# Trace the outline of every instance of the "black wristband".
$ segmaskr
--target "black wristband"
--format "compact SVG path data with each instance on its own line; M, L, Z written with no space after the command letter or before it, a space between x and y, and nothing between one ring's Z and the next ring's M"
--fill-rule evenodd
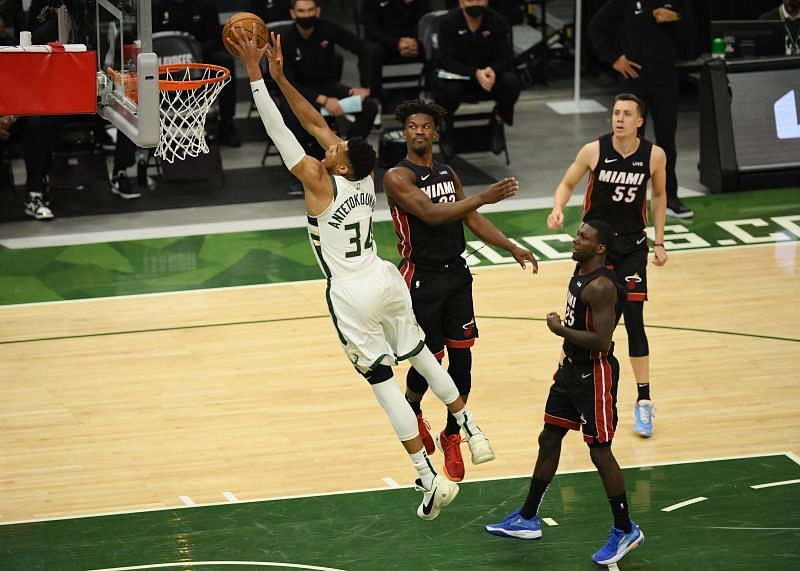
M653 243L654 247L659 246L664 247L664 243Z

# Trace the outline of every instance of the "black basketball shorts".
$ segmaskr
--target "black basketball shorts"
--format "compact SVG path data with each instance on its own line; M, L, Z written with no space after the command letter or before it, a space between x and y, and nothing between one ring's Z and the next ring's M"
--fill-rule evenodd
M625 288L628 294L627 302L643 302L647 300L647 276L648 248L646 234L625 234L616 236L614 245L607 258L607 263L613 266L618 280Z

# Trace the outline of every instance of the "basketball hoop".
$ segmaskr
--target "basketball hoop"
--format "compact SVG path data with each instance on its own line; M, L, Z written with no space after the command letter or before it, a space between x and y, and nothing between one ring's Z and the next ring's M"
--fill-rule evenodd
M159 66L160 114L160 134L155 156L170 163L190 157L196 157L209 151L205 138L205 123L208 112L222 89L230 79L230 71L225 67L200 63L176 63ZM124 83L123 89L126 97L135 103L137 99L137 81L135 73L125 74L124 82L116 70L108 69L109 73L117 85Z

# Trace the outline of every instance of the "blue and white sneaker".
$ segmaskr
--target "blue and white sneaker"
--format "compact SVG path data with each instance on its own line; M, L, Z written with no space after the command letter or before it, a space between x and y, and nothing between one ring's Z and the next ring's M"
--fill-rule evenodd
M612 527L611 535L604 547L599 550L592 556L592 560L599 565L608 565L616 562L622 559L625 555L639 547L644 543L644 534L636 524L632 522L632 528L630 532L626 534L622 530Z
M655 408L651 400L643 400L645 399L637 401L634 410L634 429L637 434L645 438L649 438L653 432L653 419L655 416Z
M540 518L536 515L530 519L526 519L520 515L520 510L516 510L508 515L501 523L486 525L485 530L490 534L502 537L512 537L522 539L537 539L542 537Z

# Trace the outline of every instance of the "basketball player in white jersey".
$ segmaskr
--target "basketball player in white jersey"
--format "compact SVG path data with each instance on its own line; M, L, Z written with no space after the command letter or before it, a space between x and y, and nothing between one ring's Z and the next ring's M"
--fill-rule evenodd
M328 281L327 296L329 310L343 349L358 372L367 379L418 473L417 488L424 496L416 514L423 519L432 521L458 494L458 485L437 474L427 455L419 435L416 418L392 374L391 366L407 358L425 377L434 392L456 417L467 435L473 464L491 461L495 456L489 441L476 424L451 378L424 344L414 316L408 289L396 267L378 257L372 234L372 219L375 203L373 172L376 155L374 149L360 137L344 141L331 131L324 119L287 80L283 72L280 37L271 34L271 44L258 49L255 39L248 39L242 28L237 28L234 49L247 69L255 102L266 129L287 167L303 183L310 241L320 267ZM270 73L302 125L327 150L322 161L306 155L295 137L286 126L263 81L260 62L266 52ZM514 194L518 186L510 183L497 189L492 197L495 202Z

